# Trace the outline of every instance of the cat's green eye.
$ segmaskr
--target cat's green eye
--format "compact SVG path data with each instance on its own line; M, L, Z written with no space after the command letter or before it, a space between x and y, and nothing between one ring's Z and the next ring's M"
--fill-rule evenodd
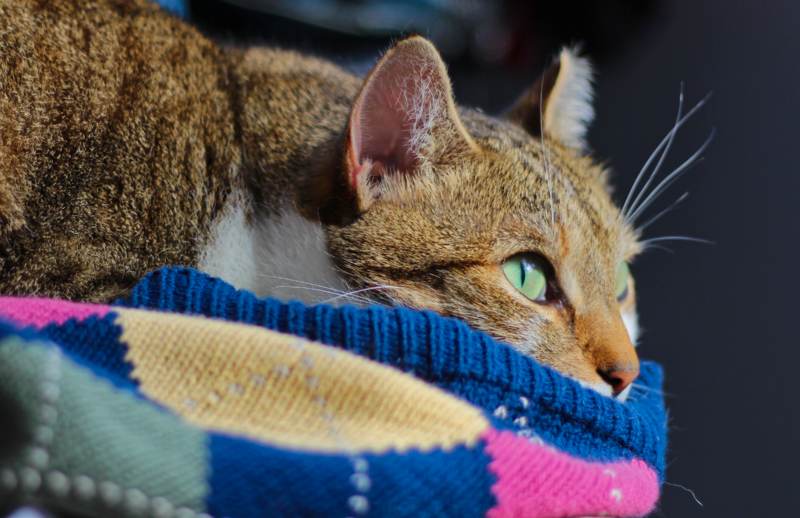
M529 299L538 302L544 302L547 298L547 292L548 282L544 260L538 258L532 254L524 254L510 257L503 263L502 268L505 276L512 286Z
M628 291L630 272L627 262L623 261L619 263L616 271L615 288L615 295L618 301L622 301L627 297Z

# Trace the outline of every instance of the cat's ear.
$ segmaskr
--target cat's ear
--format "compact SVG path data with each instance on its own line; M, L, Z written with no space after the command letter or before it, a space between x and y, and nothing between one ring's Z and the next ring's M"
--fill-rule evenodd
M475 149L475 145L460 121L453 98L450 81L443 61L433 45L423 37L412 37L399 42L385 54L368 75L352 108L347 132L346 153L347 180L356 193L360 209L365 209L381 195L381 185L396 175L413 176L425 167L453 153L459 153Z
M533 135L539 138L543 134L560 142L567 146L583 151L585 147L585 138L588 127L594 118L592 81L593 77L591 64L587 59L579 56L575 50L564 48L554 62L542 75L532 87L527 90L507 113L506 117L520 125Z

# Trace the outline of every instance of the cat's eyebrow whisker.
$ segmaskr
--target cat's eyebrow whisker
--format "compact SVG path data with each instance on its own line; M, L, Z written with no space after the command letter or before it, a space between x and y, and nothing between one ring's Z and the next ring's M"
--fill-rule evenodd
M649 244L645 245L642 245L642 251L653 249L661 250L671 254L675 254L675 251L667 247L655 244Z
M703 162L704 158L700 157L693 159L691 157L679 167L680 171L676 170L679 173L673 177L672 174L663 180L659 184L637 210L629 220L631 224L635 224L636 219L666 191L671 185L695 166Z
M681 81L680 86L676 120L671 130L668 135L664 149L660 156L659 160L646 181L631 203L630 199L633 194L637 184L640 180L643 173L658 152L658 148L653 152L635 180L634 184L626 197L622 212L627 216L628 203L630 202L631 206L635 206L643 194L645 193L655 177L667 156L677 133L677 128L682 116L685 96L683 80Z
M640 235L647 228L657 221L662 217L672 211L676 208L684 201L689 197L690 192L685 192L673 202L666 208L662 210L654 216L645 221L645 222L637 227L637 229Z
M701 156L713 140L717 132L713 128L708 137L696 151L671 173L661 180L657 186L653 188L651 192L633 211L629 217L629 221L635 221L641 213L645 210L675 181L688 171L691 166L698 163L702 160Z
M546 177L547 177L549 201L551 217L551 231L555 233L555 227L556 213L555 209L552 176L549 161L549 154L545 139L545 132L543 118L543 94L544 82L542 82L540 87L539 98L539 116L542 150L543 148L543 158Z
M621 212L626 219L632 221L635 219L629 217L629 213L633 211L631 200L635 193L639 184L650 166L664 147L669 143L680 128L700 109L706 104L713 94L709 93L702 99L690 110L676 121L672 128L662 139L648 158L635 179L627 195ZM682 108L682 102L683 92L681 89L681 97L679 100L679 112Z
M679 241L694 242L712 245L716 244L715 242L707 239L690 236L674 235L668 236L662 236L651 238L641 241L641 244L646 247L654 243L666 241Z

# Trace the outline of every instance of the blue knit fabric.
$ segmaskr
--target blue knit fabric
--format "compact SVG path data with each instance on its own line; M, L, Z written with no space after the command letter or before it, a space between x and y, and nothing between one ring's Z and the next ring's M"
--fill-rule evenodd
M184 17L188 17L189 11L188 0L154 0L159 4L165 9L179 16Z
M94 369L99 367L104 369L104 378L113 373L114 379L128 379L136 383L131 376L133 365L125 359L127 349L121 340L122 328L115 323L116 315L110 314L103 317L93 316L80 321L70 320L61 324L50 324L37 331L39 335L58 344L67 355L81 363Z
M338 454L323 454L285 450L221 434L210 434L211 474L209 484L211 491L207 504L210 515L237 518L260 516L347 516L353 513L348 500L358 494L352 485L353 460ZM490 491L495 479L487 468L489 459L480 444L472 448L458 447L448 450L390 452L360 456L360 460L368 465L369 474L370 516L412 517L436 516L481 517L496 503Z
M164 268L148 275L135 287L127 299L116 302L121 305L208 316L257 325L329 344L399 369L440 387L482 408L491 417L500 405L504 405L510 418L492 418L495 427L515 429L514 419L524 416L541 438L564 451L586 459L607 461L639 457L650 464L663 480L666 443L666 413L660 393L662 378L661 368L653 362L643 362L639 383L644 389L633 394L626 404L621 404L581 387L573 381L454 319L442 317L430 312L376 306L363 309L353 307L307 306L297 302L286 303L272 299L259 299L249 292L236 290L225 282L187 268Z
M57 344L63 353L72 360L111 382L116 387L133 393L137 398L142 396L134 389L139 383L131 376L133 365L125 359L127 348L121 340L122 328L115 323L116 315L110 314L103 317L92 316L80 321L71 319L61 324L51 324L39 329L32 327L20 328L14 325L0 321L0 339L10 334L32 341L47 340Z

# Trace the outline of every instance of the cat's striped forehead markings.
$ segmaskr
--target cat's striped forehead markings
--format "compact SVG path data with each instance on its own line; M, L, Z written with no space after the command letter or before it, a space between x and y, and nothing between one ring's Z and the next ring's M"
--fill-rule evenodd
M506 207L520 207L522 214L514 215L523 222L529 214L534 224L552 226L552 222L547 218L540 217L551 201L555 207L555 235L567 236L577 233L595 241L613 244L619 231L617 209L607 200L602 200L605 195L602 180L593 178L584 171L584 163L575 165L553 153L546 168L541 144L536 144L528 137L527 141L514 142L514 147L492 145L493 151L510 161L511 171L505 171L504 182L516 185L514 189L500 190L506 197L517 196L519 200L509 199L502 200ZM601 170L593 170L594 174L601 175ZM495 174L490 166L489 175ZM545 233L539 232L543 239ZM553 193L547 192L552 187Z
M616 217L616 209L597 194L605 188L602 170L582 157L561 158L564 152L559 152L555 149L556 143L538 141L509 124L495 121L479 121L479 117L473 115L469 128L477 134L480 142L486 147L498 154L513 161L518 167L513 173L527 178L528 186L537 188L534 192L544 196L535 198L549 204L548 181L553 188L554 203L558 206L563 199L573 199L582 206L594 229L604 231L610 227L606 222Z

